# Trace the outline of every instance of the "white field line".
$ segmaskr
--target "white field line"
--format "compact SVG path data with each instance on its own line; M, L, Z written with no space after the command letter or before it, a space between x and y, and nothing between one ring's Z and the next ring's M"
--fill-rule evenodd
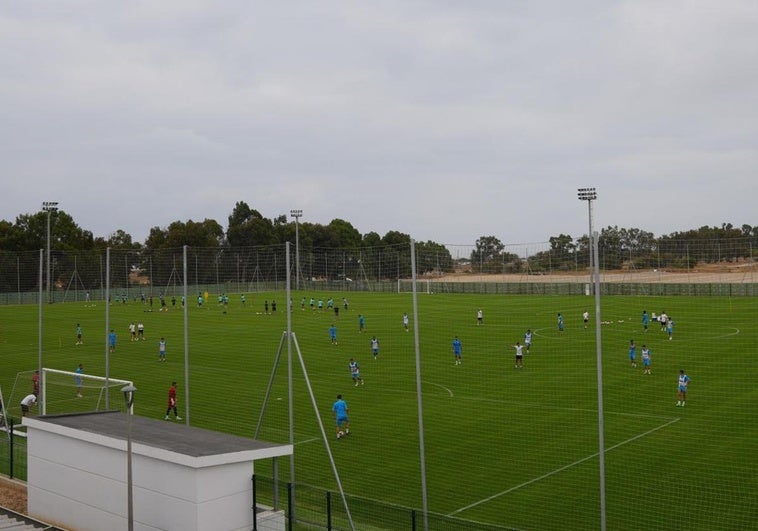
M448 516L452 516L474 507L515 491L524 487L542 480L599 456L600 451L593 454L540 476L478 501L448 513ZM628 439L606 449L607 452L627 444L664 428L680 420L680 418L676 418L671 421Z

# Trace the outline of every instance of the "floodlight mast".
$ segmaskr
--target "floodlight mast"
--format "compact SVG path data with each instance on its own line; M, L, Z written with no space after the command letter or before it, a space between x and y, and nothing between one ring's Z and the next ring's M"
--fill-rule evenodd
M296 289L299 290L300 288L300 269L299 246L299 218L302 217L303 213L302 209L291 209L290 212L291 217L295 218L296 226L296 260L295 258L296 266Z
M593 231L592 201L597 199L596 188L578 188L578 199L588 202L589 216L589 243L591 284L594 290L595 308L596 347L598 420L599 471L600 493L600 531L606 531L605 465L604 416L603 396L602 347L600 305L600 280L598 262L598 245L599 235Z
M44 201L42 204L42 210L47 212L47 225L46 250L47 284L46 282L48 304L52 302L51 297L51 218L51 213L57 211L58 202L50 201Z

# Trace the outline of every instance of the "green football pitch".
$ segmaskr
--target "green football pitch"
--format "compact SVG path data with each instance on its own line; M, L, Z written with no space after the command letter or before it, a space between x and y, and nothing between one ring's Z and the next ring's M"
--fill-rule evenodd
M342 484L347 494L418 509L422 506L421 454L425 464L429 511L462 519L517 529L599 529L600 515L598 403L594 299L587 297L418 294L418 321L415 321L411 294L293 292L292 326L318 408L314 411L297 351L293 347L295 472L296 482L336 490L325 444L330 446ZM756 366L758 298L639 297L603 297L601 309L605 489L608 529L758 529L758 370ZM234 293L225 312L213 296L203 307L189 306L188 337L190 408L185 400L184 316L179 303L164 313L137 302L110 305L110 326L118 335L117 348L108 360L110 377L133 381L137 389L135 414L162 419L165 413L167 390L172 380L179 382L180 416L189 409L191 425L248 436L254 435L269 384L273 382L262 423L261 439L288 442L287 344L275 366L287 322L284 292L247 294L245 306ZM72 372L80 362L87 374L104 375L106 364L105 306L100 302L44 305L42 314L43 366ZM31 381L16 375L38 367L38 306L0 307L0 382L10 416L19 417L17 401L31 390ZM351 435L337 441L331 405L340 393L350 407ZM641 311L670 314L675 323L672 341L654 321L646 333L641 326ZM521 369L514 368L515 345L529 328L535 335ZM301 309L301 297L332 298L341 311ZM681 368L692 378L685 407L676 407L677 376ZM418 332L424 445L420 448L415 339ZM359 362L364 385L354 386L347 365L351 357ZM146 341L130 342L128 325L144 322ZM652 351L652 374L643 374L640 353L643 343ZM462 363L456 366L450 343L456 335L462 342ZM628 352L630 338L637 344L638 368L631 367ZM158 341L166 337L168 362L158 363ZM264 301L278 300L277 313L264 313ZM370 339L378 338L381 353L373 360ZM77 323L83 327L84 345L75 345ZM556 325L559 311L566 321L563 334ZM402 313L410 314L410 332L403 328ZM337 327L337 345L330 341L329 326ZM590 311L590 324L585 330L581 313ZM326 441L321 435L317 414L325 425ZM359 332L359 314L365 317L365 331ZM477 310L483 311L483 324L477 324ZM288 479L287 462L281 472Z

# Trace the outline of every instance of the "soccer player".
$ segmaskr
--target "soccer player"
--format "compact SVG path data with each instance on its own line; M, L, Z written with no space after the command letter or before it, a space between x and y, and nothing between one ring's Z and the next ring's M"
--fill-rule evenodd
M77 398L81 398L83 396L82 391L82 379L81 374L83 374L83 365L81 362L75 370L76 375L74 379L77 390Z
M304 297L302 297L301 302L301 310L303 311L305 310L306 298Z
M272 300L271 307L272 310L272 314L276 312L277 306L277 304L275 300Z
M365 331L365 319L362 314L359 314L358 318L359 322L359 333L361 333Z
M646 310L643 310L642 315L642 323L644 331L645 332L649 331L648 330L649 322L650 318Z
M515 368L523 368L523 345L521 345L519 341L514 346L516 351L515 358Z
M680 406L684 407L686 403L688 386L691 379L685 372L682 368L679 373L678 382L678 389L677 396L678 400L676 406Z
M350 425L348 417L348 407L341 394L337 394L337 399L332 406L332 410L335 415L337 439L341 438L342 427L344 424L344 434L346 435L350 433Z
M482 325L483 323L483 311L480 309L478 309L477 314L477 325Z
M409 317L407 313L407 312L403 314L402 320L405 331L408 332L409 330Z
M377 359L379 352L379 342L375 335L373 336L370 342L373 356L374 359Z
M651 363L651 355L649 349L643 344L641 351L641 355L643 363L643 374L652 374L650 365Z
M363 385L363 380L360 375L360 371L358 362L351 358L349 362L349 367L351 374L351 376L355 386Z
M454 355L455 361L455 365L460 365L462 360L462 345L460 339L456 335L452 343L452 350Z
M348 299L343 297L343 307L345 311L347 311L349 307Z
M268 300L265 300L264 303L264 314L266 314L266 316L269 312L269 305Z
M20 403L22 412L22 416L26 416L37 401L37 397L33 394L29 394L22 399Z
M668 339L671 340L673 339L673 335L674 321L669 317L668 316L667 323L667 327Z
M659 316L658 320L661 326L661 332L666 331L668 318L668 317L664 310Z
M159 342L159 362L165 362L166 360L166 342L164 337L161 337L160 341Z
M628 353L631 365L632 368L636 368L637 364L636 363L636 346L633 339L630 342L629 349Z
M168 403L166 412L164 420L169 420L171 411L173 411L175 419L176 421L183 420L178 416L177 409L177 399L176 390L177 382L173 381L168 391Z
M136 326L134 322L131 322L128 328L129 328L130 336L130 341L136 341L137 339L136 330Z
M587 311L586 310L583 314L583 316L584 328L587 329L588 327L589 316L589 312Z
M112 328L108 336L109 348L110 353L114 352L116 348L117 335L113 329Z
M329 329L329 333L331 342L333 345L337 345L337 329L334 323L330 325Z
M33 394L36 396L40 395L39 394L39 370L35 370L34 374L32 378L33 388Z
M246 304L246 298L245 294L241 294L241 301L243 308Z
M532 335L533 335L530 329L527 329L527 330L524 336L524 345L526 349L526 352L529 353L532 341Z
M563 317L561 313L558 313L558 332L561 334L563 334L564 328L564 321Z
M145 340L144 333L144 324L140 321L137 326L138 338L144 341Z
M83 344L83 334L81 325L77 322L76 331L76 337L77 335L76 345L80 345Z

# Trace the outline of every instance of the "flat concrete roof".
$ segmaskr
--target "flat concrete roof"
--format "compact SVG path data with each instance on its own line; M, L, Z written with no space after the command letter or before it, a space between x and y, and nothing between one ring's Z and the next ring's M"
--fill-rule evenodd
M281 455L288 455L292 453L290 444L277 444L205 429L189 426L173 420L159 420L133 415L131 429L132 443L161 449L192 457L202 457L242 452L259 451ZM119 411L97 412L27 417L23 421L31 420L50 424L112 438L126 440L128 415Z

